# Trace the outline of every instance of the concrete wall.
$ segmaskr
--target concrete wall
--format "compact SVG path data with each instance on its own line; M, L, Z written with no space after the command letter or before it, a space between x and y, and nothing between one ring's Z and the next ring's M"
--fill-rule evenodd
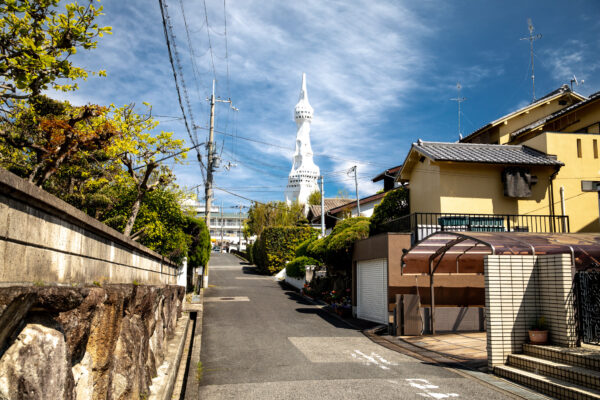
M141 245L28 182L0 168L0 284L18 284L27 282L72 284L109 283L131 283L135 281L142 284L176 284L179 269L157 253Z
M527 256L504 256L490 255L485 257L485 292L488 358L489 367L503 364L509 354L522 352L522 345L528 341L528 331L541 316L545 317L548 324L550 342L565 346L575 346L576 339L573 315L574 309L572 287L571 258L569 254L559 255Z

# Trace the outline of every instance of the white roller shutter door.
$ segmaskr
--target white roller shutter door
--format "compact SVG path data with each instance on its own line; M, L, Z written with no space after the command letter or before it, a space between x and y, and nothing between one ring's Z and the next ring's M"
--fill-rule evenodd
M377 260L359 261L357 264L357 275L358 279L357 284L357 314L358 318L380 323L384 324L388 324L387 283L387 259L375 259Z

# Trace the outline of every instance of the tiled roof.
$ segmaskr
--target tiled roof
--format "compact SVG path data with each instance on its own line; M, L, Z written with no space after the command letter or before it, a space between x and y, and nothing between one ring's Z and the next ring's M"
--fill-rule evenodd
M430 142L420 141L417 143L413 143L412 148L435 161L446 161L497 164L524 165L537 165L560 166L565 164L543 153L526 146L518 145L505 145L458 143Z
M464 141L474 136L480 132L513 115L519 114L524 110L530 107L535 106L543 102L548 101L549 98L567 93L572 93L577 96L581 98L586 99L586 97L574 91L572 91L568 85L562 85L561 87L549 93L538 99L533 103L529 104L499 118L483 126L472 132L460 140Z
M555 112L540 119L510 134L512 138L516 137L525 132L540 126L573 110L579 108L588 104L593 101L600 99L600 91L589 96L589 98L583 101L579 102Z
M344 205L352 201L350 199L338 198L324 198L324 206L326 214L330 210ZM321 204L317 205L310 205L309 207L308 218L313 219L321 216Z
M360 199L360 204L367 204L371 202L376 201L380 199L392 190L378 193ZM342 211L356 207L356 199L343 205L330 210L329 214L335 214Z
M392 168L387 169L376 176L372 179L372 182L377 182L383 179L387 175L395 175L402 167L402 165L399 165Z

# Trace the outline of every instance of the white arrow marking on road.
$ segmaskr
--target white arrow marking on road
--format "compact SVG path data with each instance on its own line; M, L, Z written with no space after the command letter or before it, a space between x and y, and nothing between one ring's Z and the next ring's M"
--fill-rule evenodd
M455 393L441 393L431 392L427 389L439 389L439 387L430 383L425 379L419 379L416 378L412 379L406 379L411 386L421 390L425 390L425 393L416 393L423 397L433 398L438 399L443 399L453 397L459 397L459 395Z
M365 361L365 365L369 365L373 364L384 370L389 370L389 367L384 364L391 365L398 365L395 363L389 362L382 357L377 354L372 352L371 355L367 355L356 349L351 355L352 357L358 359L360 355Z

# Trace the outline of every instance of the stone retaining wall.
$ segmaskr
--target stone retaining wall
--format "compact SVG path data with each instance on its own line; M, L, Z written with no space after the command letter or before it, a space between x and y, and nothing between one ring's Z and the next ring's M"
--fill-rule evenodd
M179 286L140 286L130 285L106 285L102 287L50 287L20 286L0 288L0 399L139 399L148 397L150 384L165 356L168 339L173 336L184 296L184 288Z

